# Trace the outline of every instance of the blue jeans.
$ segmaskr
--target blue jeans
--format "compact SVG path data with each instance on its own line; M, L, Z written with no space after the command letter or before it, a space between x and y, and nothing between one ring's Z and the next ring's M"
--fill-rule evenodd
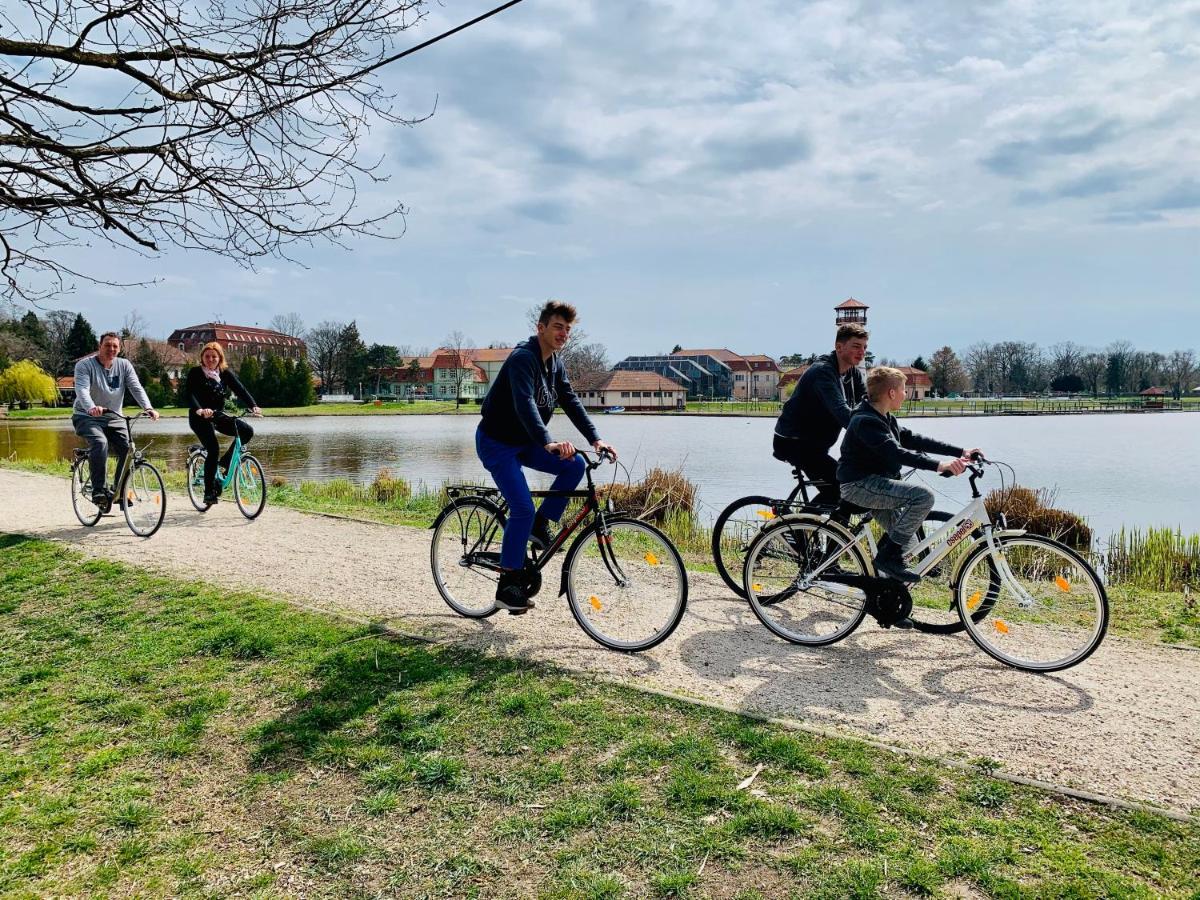
M476 439L477 453L482 463L492 476L509 508L501 549L501 566L506 569L520 569L524 566L525 553L534 522L535 508L528 484L522 470L523 466L557 476L550 488L555 491L571 491L578 485L584 474L585 464L579 455L565 461L536 444L512 445L493 439L477 428ZM549 520L557 522L565 510L568 497L548 497L536 511Z
M888 536L903 547L908 543L934 506L936 496L929 488L920 483L889 478L879 475L872 475L859 481L841 484L841 496L854 504L876 511L876 518Z
M86 439L89 445L89 463L93 493L100 493L105 487L108 450L111 445L116 455L115 477L119 477L130 448L130 440L125 421L115 412L96 417L75 412L72 416L72 424L77 435ZM112 489L116 490L119 485L114 484Z

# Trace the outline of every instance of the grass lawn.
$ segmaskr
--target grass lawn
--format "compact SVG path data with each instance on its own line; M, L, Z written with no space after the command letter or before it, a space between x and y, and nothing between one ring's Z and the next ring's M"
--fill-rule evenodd
M1151 814L1092 806L840 740L818 738L577 678L526 662L485 657L462 649L392 640L260 597L223 592L81 557L55 544L0 535L0 895L12 896L615 897L867 897L882 896L1193 897L1200 860L1200 829Z
M457 410L453 402L423 400L412 403L384 403L378 406L368 403L337 403L317 404L301 407L263 408L264 415L285 417L339 415L387 415L440 414L479 415L479 405L472 402L462 403ZM73 413L70 406L49 408L35 408L27 410L9 409L8 417L15 419L67 418ZM188 409L180 407L165 407L159 410L164 417L186 417ZM136 411L136 407L126 407L125 412L131 415Z

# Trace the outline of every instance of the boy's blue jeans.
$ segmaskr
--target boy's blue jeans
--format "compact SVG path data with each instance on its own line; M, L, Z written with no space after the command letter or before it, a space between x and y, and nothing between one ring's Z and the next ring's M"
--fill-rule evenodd
M876 510L876 518L887 535L903 547L908 543L934 506L935 496L929 488L917 482L892 479L879 475L872 475L862 480L841 485L841 494L844 499L863 507Z
M477 428L476 447L479 458L492 477L509 507L501 549L501 567L508 569L522 569L525 559L525 552L533 526L535 511L533 500L522 466L555 475L551 491L571 491L578 485L583 476L585 464L579 455L565 461L536 444L512 445L493 439ZM547 519L556 522L561 518L568 501L567 497L548 497L537 511Z

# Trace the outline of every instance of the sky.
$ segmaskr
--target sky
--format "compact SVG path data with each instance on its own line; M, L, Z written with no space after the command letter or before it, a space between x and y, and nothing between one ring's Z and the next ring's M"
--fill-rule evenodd
M961 351L976 341L1074 342L1099 347L1121 338L1147 350L1200 348L1200 2L1090 0L1054 5L1031 0L801 3L760 0L526 0L522 4L385 70L397 111L430 118L414 127L374 127L362 148L364 158L383 154L390 181L362 193L367 208L401 200L409 209L403 238L296 250L303 266L269 259L250 271L211 255L171 252L147 261L98 246L81 257L111 278L158 278L153 287L116 291L83 284L59 305L82 310L100 331L136 308L157 334L212 319L265 326L276 313L298 312L308 324L355 319L366 341L428 348L458 329L479 345L525 337L527 309L551 297L576 303L587 338L605 343L611 360L685 345L774 355L830 349L834 306L852 295L870 305L871 350L904 361L947 344ZM409 36L415 44L496 4L443 0Z

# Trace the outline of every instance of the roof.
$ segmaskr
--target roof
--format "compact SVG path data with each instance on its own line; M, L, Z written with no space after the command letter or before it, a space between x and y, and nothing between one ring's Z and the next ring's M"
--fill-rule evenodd
M791 368L783 372L779 380L779 387L782 388L793 383L798 382L800 378L810 366L805 364Z
M911 384L932 384L931 378L927 372L923 370L909 366L895 367L906 376L907 381Z
M515 348L509 347L505 348L483 348L463 350L474 362L479 363L501 362L505 361Z
M74 376L64 376L56 379L56 387L61 390L74 390L75 382Z
M210 322L177 329L169 336L170 343L175 343L199 340L208 333L212 333L212 339L224 344L230 343L301 347L305 346L303 340L276 331L255 326L232 325L225 323Z
M587 374L574 379L573 387L577 393L582 390L593 391L617 390L626 391L668 391L681 392L685 389L679 384L656 373L624 370L614 370L608 372Z
M143 338L136 340L137 345L140 352L140 345L149 345L158 355L165 367L179 367L191 364L193 361L185 352L180 350L176 344L159 340ZM132 345L136 342L130 341L125 348L132 353Z
M835 310L846 309L869 309L868 305L863 303L855 298L851 297L835 307Z
M702 356L707 355L726 363L742 360L742 356L726 348L721 348L717 349L683 349L667 355L672 356Z
M1167 393L1165 389L1156 386L1152 386L1140 392L1141 396L1163 396Z

